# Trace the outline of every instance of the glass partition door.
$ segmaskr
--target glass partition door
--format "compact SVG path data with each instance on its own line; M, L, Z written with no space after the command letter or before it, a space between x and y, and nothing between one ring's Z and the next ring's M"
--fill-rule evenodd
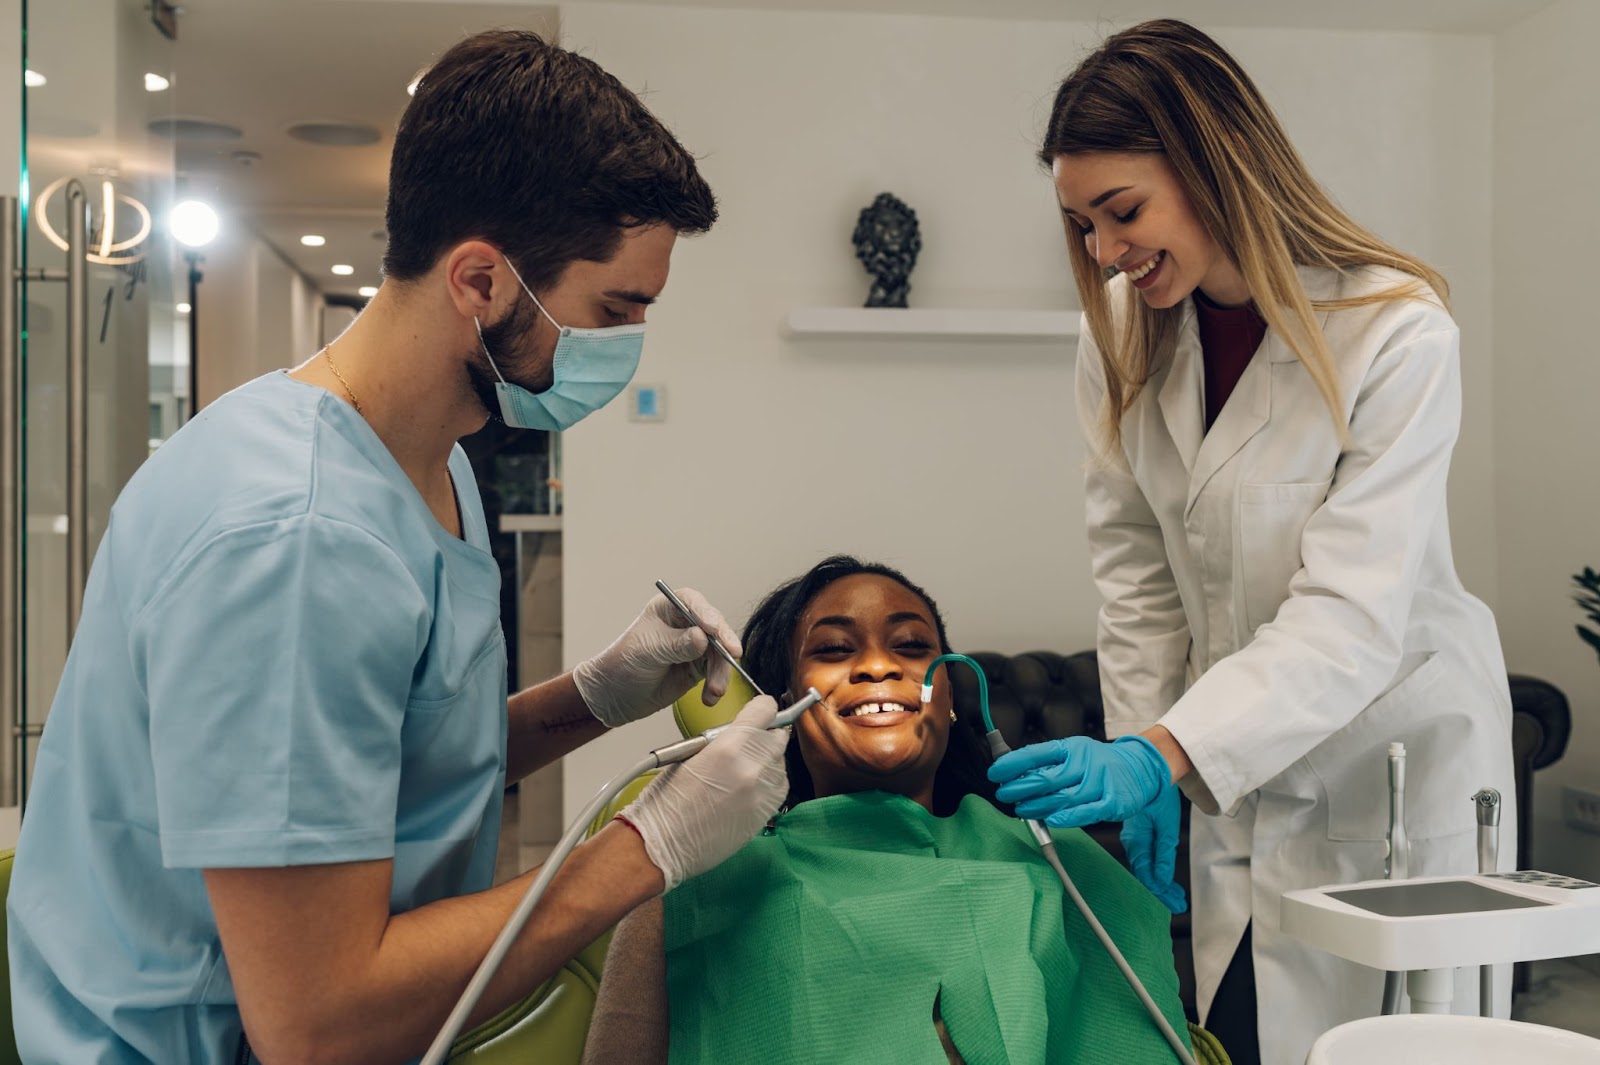
M169 138L174 99L173 43L153 20L149 0L36 0L21 7L23 56L19 115L21 155L4 222L15 258L7 336L7 557L6 752L0 778L0 806L24 805L34 753L64 665L88 568L117 494L168 428L175 380L187 380L174 366L184 356L172 265L175 257L163 225L174 195L173 145Z

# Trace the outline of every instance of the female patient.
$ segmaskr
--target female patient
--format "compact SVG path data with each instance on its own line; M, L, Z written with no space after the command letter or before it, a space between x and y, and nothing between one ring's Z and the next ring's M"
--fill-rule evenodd
M776 590L759 606L743 634L744 664L765 691L793 693L816 687L826 698L797 722L789 748L790 802L767 829L731 860L624 919L611 945L585 1056L586 1065L632 1062L884 1062L1139 1063L1174 1060L1172 1053L1070 901L1023 825L997 804L984 773L988 758L976 731L954 722L949 681L941 667L930 704L920 704L923 675L948 645L943 620L929 596L892 569L835 556ZM1075 830L1056 833L1061 860L1175 1028L1185 1029L1172 960L1168 911L1086 835Z

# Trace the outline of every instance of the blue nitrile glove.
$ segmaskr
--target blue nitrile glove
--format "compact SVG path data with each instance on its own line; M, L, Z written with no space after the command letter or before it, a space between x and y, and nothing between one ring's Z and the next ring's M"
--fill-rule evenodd
M1109 743L1081 736L1030 745L1000 757L989 767L988 777L999 785L996 798L1014 806L1018 817L1041 821L1053 828L1080 828L1097 823L1126 821L1149 806L1171 782L1171 771L1165 759L1151 742L1140 736L1126 736Z
M1184 913L1188 909L1184 889L1175 882L1176 855L1180 831L1180 801L1178 788L1169 782L1153 803L1124 822L1120 838L1133 874L1145 886L1174 914Z

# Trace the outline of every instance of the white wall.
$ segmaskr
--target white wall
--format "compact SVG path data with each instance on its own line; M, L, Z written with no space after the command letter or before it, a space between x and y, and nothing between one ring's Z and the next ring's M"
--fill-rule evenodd
M1538 776L1535 862L1541 867L1600 879L1600 837L1570 830L1558 820L1560 787L1567 783L1600 790L1600 663L1573 631L1581 616L1570 600L1570 576L1586 565L1600 567L1600 443L1594 428L1600 405L1600 351L1586 311L1593 306L1593 272L1552 266L1582 256L1600 237L1600 127L1593 108L1600 95L1600 73L1591 50L1600 33L1600 6L1585 0L1567 0L1501 33L1495 41L1496 99L1494 121L1495 387L1502 633L1510 668L1549 679L1569 695L1574 718L1571 743L1563 760Z
M740 622L761 593L836 549L900 564L942 603L959 647L1008 651L1091 647L1095 604L1082 533L1081 448L1072 411L1071 351L1047 345L793 341L778 326L791 306L861 303L868 285L848 243L857 210L886 189L918 209L925 245L912 288L913 305L1068 307L1073 293L1051 186L1032 158L1056 83L1106 29L1075 24L838 14L751 12L573 3L562 8L564 40L634 87L701 159L703 172L721 197L722 219L710 236L680 243L665 300L654 310L639 383L668 386L667 423L629 423L620 403L570 432L566 447L566 653L569 664L599 649L637 613L657 577L702 589ZM1452 503L1462 571L1471 586L1493 602L1497 562L1488 404L1491 41L1483 36L1232 30L1217 34L1259 79L1314 169L1358 218L1442 268L1453 279L1465 340L1468 425L1457 462ZM670 721L654 720L603 740L569 759L565 800L570 811L630 754L672 734Z
M294 270L274 248L247 230L225 231L207 251L198 297L200 366L198 371L201 406L208 404L224 393L272 370L294 366L319 350L321 293Z

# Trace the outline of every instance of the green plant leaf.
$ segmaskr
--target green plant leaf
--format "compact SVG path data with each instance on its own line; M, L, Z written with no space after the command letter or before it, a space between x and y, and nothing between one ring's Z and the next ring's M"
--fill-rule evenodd
M1579 636L1595 650L1597 656L1600 656L1600 633L1585 628L1581 626L1576 627Z

